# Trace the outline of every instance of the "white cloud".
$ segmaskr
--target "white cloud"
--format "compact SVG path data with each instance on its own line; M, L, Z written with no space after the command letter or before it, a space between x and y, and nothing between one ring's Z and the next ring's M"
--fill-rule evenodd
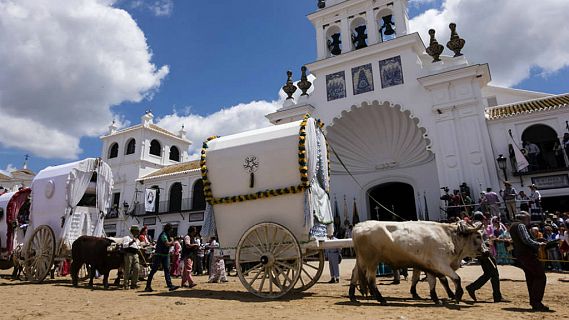
M168 16L172 14L174 8L174 4L173 0L119 0L118 3L125 2L127 3L127 7L133 9L148 10L157 16Z
M7 166L5 170L7 172L12 172L18 169L10 163L8 164L7 165Z
M157 125L174 132L178 132L183 124L187 132L187 136L193 143L189 150L190 154L195 156L201 148L202 142L208 137L214 135L222 136L269 126L272 124L265 118L265 115L273 112L282 106L282 101L254 101L252 102L239 104L231 107L222 109L212 114L205 116L190 113L186 114L180 114L176 113L163 117L157 121Z
M441 8L428 10L410 21L410 29L419 32L427 44L429 40L428 29L433 28L437 31L437 40L444 46L448 40L450 32L448 26L449 22L456 22L459 35L467 41L463 52L471 63L489 63L494 84L512 86L529 77L531 68L540 68L546 73L552 73L569 65L569 25L567 21L567 12L569 12L569 1L563 0L503 0L499 1L477 0L444 0ZM450 53L447 48L446 54Z
M0 0L0 60L2 64L0 75L0 112L3 126L0 132L0 145L7 147L19 148L43 157L74 159L80 154L79 139L83 136L96 136L104 131L113 118L110 107L125 101L139 102L156 90L169 71L168 66L158 68L150 62L151 56L144 34L126 11L112 7L113 0L74 0L72 5L63 0Z
M149 6L149 9L157 16L168 16L172 13L174 6L173 0L160 0L152 2Z

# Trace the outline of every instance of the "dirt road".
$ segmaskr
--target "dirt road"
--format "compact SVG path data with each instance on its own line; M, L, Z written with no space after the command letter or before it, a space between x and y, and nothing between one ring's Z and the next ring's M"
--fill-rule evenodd
M382 306L371 300L362 299L359 305L351 304L347 296L349 275L355 260L345 259L341 266L342 279L339 284L327 284L328 274L326 269L320 282L306 292L291 294L280 300L268 301L257 298L245 291L237 277L230 277L230 282L223 284L208 284L206 276L196 277L198 286L192 289L182 289L172 292L167 291L162 273L157 273L153 287L158 291L148 294L140 290L124 291L113 287L108 290L103 290L99 279L94 290L88 289L85 282L80 288L72 288L70 278L58 278L54 280L47 280L42 285L9 280L10 271L0 271L0 319L175 319L328 319L458 319L480 319L490 317L494 319L569 319L569 283L560 280L569 279L569 274L549 273L544 303L554 309L555 313L533 313L529 310L527 291L521 270L508 266L500 266L502 292L509 303L491 303L492 297L489 282L478 294L479 302L473 303L467 295L459 305L449 302L441 306L434 305L430 300L411 300L409 292L410 282L402 281L400 285L389 285L391 278L379 278L381 292L388 300L388 306ZM465 284L470 283L481 274L480 266L468 266L459 270ZM419 295L428 298L428 286L426 282L419 284ZM438 285L439 297L445 297L444 290ZM179 285L180 279L174 279Z

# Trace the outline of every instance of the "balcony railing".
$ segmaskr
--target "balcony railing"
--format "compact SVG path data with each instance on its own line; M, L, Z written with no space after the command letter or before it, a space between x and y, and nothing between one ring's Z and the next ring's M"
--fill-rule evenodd
M154 211L146 211L145 204L141 203L135 204L133 210L130 214L137 216L151 215L173 213L181 213L190 212L191 216L201 214L202 218L204 209L200 208L192 208L191 198L185 198L180 201L159 201L157 208L158 209L156 212L156 206ZM200 221L198 220L192 220L192 218L190 220L195 221ZM193 219L198 219L195 216Z

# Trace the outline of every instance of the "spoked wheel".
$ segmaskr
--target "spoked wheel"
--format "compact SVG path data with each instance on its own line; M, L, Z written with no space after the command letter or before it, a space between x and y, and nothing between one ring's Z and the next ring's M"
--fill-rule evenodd
M324 250L307 250L302 259L302 267L301 274L294 288L295 291L304 291L310 288L319 280L324 268Z
M0 259L0 270L6 270L10 269L14 266L11 258L7 259Z
M55 242L55 236L52 229L46 225L42 225L35 229L32 235L26 244L23 254L24 256L24 266L23 271L28 281L35 283L43 281L50 271L54 260L56 243Z
M244 287L251 293L259 297L270 299L278 298L289 292L294 286L299 278L302 267L302 255L298 241L290 231L281 225L273 223L260 223L247 230L238 243L236 254L236 267L239 278Z

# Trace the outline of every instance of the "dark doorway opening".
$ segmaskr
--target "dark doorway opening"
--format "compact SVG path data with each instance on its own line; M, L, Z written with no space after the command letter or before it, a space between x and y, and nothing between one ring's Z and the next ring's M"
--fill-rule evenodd
M542 208L544 212L547 211L550 213L555 213L556 211L563 212L569 212L569 196L558 196L554 197L542 197L541 202Z
M182 184L178 182L177 182L172 185L170 189L169 202L169 212L181 212L182 206Z
M372 196L375 199L385 207L394 212L402 218L406 220L417 220L417 216L414 192L414 190L412 186L408 184L399 182L390 182L373 187L369 192L371 197L368 199L369 203L369 215L370 219L382 221L400 221L402 220L394 216L371 199Z

